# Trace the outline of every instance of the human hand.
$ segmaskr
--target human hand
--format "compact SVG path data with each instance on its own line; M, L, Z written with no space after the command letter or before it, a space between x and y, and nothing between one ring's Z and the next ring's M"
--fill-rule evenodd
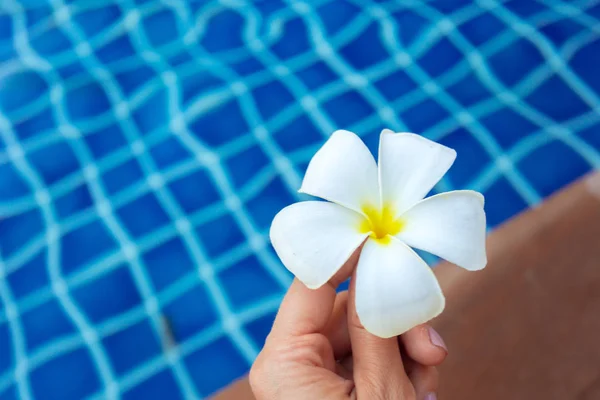
M257 400L334 399L355 399L434 400L438 384L437 367L445 358L447 351L440 336L428 325L417 326L399 337L383 339L371 334L364 329L355 311L353 278L349 291L336 294L336 288L354 267L356 260L355 254L337 276L318 290L310 290L297 280L293 282L283 301L276 319L263 349L257 358L250 372L250 383Z

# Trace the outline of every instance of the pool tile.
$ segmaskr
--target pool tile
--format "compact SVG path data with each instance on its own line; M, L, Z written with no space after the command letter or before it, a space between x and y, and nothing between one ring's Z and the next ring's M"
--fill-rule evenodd
M322 144L325 139L311 118L305 115L301 115L293 120L277 131L271 133L271 135L279 147L287 154L292 153L297 150L303 149L307 146L314 146Z
M285 187L281 179L277 178L268 185L254 198L246 202L246 210L259 229L267 229L270 225L273 218L277 212L286 206L294 202L295 200Z
M272 163L271 159L267 156L263 150L256 144L230 157L224 162L232 182L237 188L243 187L244 185L248 184L251 179L256 176L256 173L268 166Z
M145 267L156 290L160 291L188 275L193 274L196 270L196 264L185 245L182 238L176 237L153 248L142 254Z
M211 258L223 255L233 248L244 243L246 239L239 225L231 215L228 214L218 218L209 220L196 228L196 233L203 245L206 252Z
M65 95L65 104L69 117L74 121L84 121L108 113L112 107L106 90L103 86L96 82L91 82L84 85L67 91Z
M363 95L356 91L351 90L323 103L322 108L330 117L335 126L341 129L349 129L351 125L357 123L371 115L375 112L374 107Z
M78 334L77 328L64 308L61 304L58 299L53 298L29 310L22 312L20 316L23 332L23 337L28 350L40 349L43 346L49 345L49 343L56 340L65 338L66 335Z
M549 78L528 96L524 99L527 103L550 118L556 121L567 121L576 117L584 113L591 112L592 108L582 100L581 95L574 91L574 89L566 84L559 76L555 75Z
M25 106L38 98L40 94L45 92L49 89L49 85L42 75L30 70L23 70L10 74L2 78L2 85L0 88L0 109L9 114L13 111Z
M113 318L141 304L142 300L133 276L126 264L122 265L104 274L97 277L92 281L80 285L71 291L72 296L74 301L82 311L93 324L98 324L108 319Z
M87 210L89 212L94 204L93 197L87 185L84 183L79 185L72 190L61 196L57 197L54 201L53 205L59 220L64 220L77 214L81 215L81 213Z
M168 97L167 89L161 88L156 90L151 94L147 96L144 102L132 112L132 118L138 130L140 135L146 135L160 131L160 129L167 129L170 121Z
M388 59L391 55L380 40L380 32L381 26L377 23L372 23L353 40L349 43L339 49L339 53L348 64L352 68L360 72L370 67L372 67Z
M186 213L191 213L199 210L211 204L218 202L221 197L216 187L215 183L211 178L205 169L199 169L183 177L170 182L168 186L173 196Z
M177 137L169 136L164 140L151 147L148 151L159 169L163 170L181 163L188 161L194 157L192 150L182 144L182 143Z
M239 311L243 310L245 306L255 304L263 298L282 293L282 288L271 274L267 271L267 267L263 265L256 256L250 256L240 261L234 265L222 271L218 275L219 281L227 293L227 296L234 309Z
M45 107L38 113L17 123L13 127L16 135L23 141L37 136L41 134L47 134L57 130L57 125L55 121L53 110L49 107Z
M81 268L86 264L96 260L112 251L117 250L116 240L105 224L100 220L96 219L62 235L60 247L61 255L61 265L63 273L68 274Z
M51 283L48 272L47 259L47 249L41 249L33 257L23 264L17 269L7 275L5 279L11 289L15 299L19 299L31 294L36 291L43 289Z
M590 170L591 166L580 156L572 149L558 141L554 141L536 149L518 163L517 166L527 180L532 183L532 187L543 197L548 196L554 192ZM569 162L555 162L558 160L569 160Z
M496 140L504 149L509 149L527 136L542 129L543 128L534 123L516 110L512 108L505 107L498 110L483 117L480 121Z
M105 170L101 177L103 186L108 194L111 195L115 194L145 180L145 176L139 163L136 159L128 159L128 160L115 166Z
M539 66L545 64L545 59L537 48L525 38L520 38L509 44L500 51L496 53L487 59L487 64L491 70L501 83L508 87L512 87L523 80ZM516 59L521 61L517 63L513 62Z
M88 396L101 389L101 385L91 355L87 349L81 348L72 352L61 355L51 359L34 370L30 374L30 380L33 394L36 399L49 400L53 400L59 398L62 400L77 400ZM77 379L73 379L76 375Z
M143 381L129 390L123 393L123 400L137 400L139 399L152 400L172 399L176 400L185 398L180 392L180 388L170 370L163 370Z
M143 321L118 331L107 336L102 339L102 344L110 359L112 367L117 374L122 376L137 366L153 358L162 356L162 349L150 322L148 321Z
M208 396L235 379L243 375L248 370L248 366L242 356L232 343L227 338L222 338L198 350L187 357L184 361L196 387L202 396Z
M162 306L162 314L168 323L174 339L176 343L182 342L199 333L210 326L217 323L219 316L216 311L213 303L205 285L199 282L175 299Z
M13 368L15 364L13 352L13 340L8 322L2 322L0 325L0 351L3 356L4 357L0 357L0 375L6 373Z
M262 348L265 342L265 340L270 331L276 316L276 312L272 312L262 316L261 317L246 324L244 327L246 331L252 339L254 343L257 348Z
M499 178L488 188L483 193L486 199L485 208L488 226L493 227L498 225L513 216L523 211L527 208L527 203L523 198L507 180L506 178Z
M201 113L198 117L189 122L189 127L192 132L202 138L205 142L211 146L215 146L222 145L248 131L249 126L243 115L242 110L237 101L229 101L227 103Z
M143 26L144 32L151 46L156 47L154 48L165 46L175 41L181 36L177 26L177 18L171 10L167 9L163 9L150 15L143 19Z
M31 191L31 190L26 180L13 163L0 163L0 176L2 177L0 180L0 202L7 202L11 200L15 200L27 196Z
M72 147L65 141L60 141L51 143L42 148L32 151L27 154L27 158L31 165L46 185L51 185L57 182L71 174L79 172L80 167L80 163Z
M284 26L282 28L283 32L276 42L271 46L271 50L278 59L285 60L289 59L313 49L311 43L308 33L308 29L303 21L300 17L295 17L285 22Z
M126 230L131 235L136 238L150 234L155 230L171 223L169 217L154 194L149 193L117 209L116 214Z
M219 12L215 13L206 23L204 34L201 36L200 44L210 52L218 53L219 52L243 47L245 43L243 39L243 34L244 18L238 13L231 9L225 8Z
M24 247L36 237L43 237L45 226L42 213L39 208L35 208L26 212L0 219L0 236L2 239L0 248L4 257L9 257Z
M439 142L456 150L457 154L457 158L446 176L454 187L466 187L470 181L476 178L487 164L491 162L490 156L482 145L474 136L475 135L464 129L460 128L455 130L440 140Z
M283 84L277 81L270 81L270 82L255 88L251 91L257 108L263 120L268 120L280 113L287 108L292 107L296 100L288 88Z

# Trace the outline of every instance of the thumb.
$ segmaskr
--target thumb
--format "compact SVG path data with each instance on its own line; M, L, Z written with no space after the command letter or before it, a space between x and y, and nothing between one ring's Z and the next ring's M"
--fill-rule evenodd
M360 399L380 398L385 399L404 399L414 397L414 389L405 371L401 356L397 337L381 338L369 333L362 325L357 314L355 302L356 272L352 276L349 290L348 309L348 326L354 363L354 377L356 397Z

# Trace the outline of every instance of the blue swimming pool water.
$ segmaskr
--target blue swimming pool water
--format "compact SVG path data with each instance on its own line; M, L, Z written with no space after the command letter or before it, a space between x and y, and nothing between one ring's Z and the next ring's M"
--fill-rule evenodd
M491 228L600 165L600 2L551 0L399 2L327 1L295 2L187 1L3 1L0 5L0 399L204 398L246 372L263 343L283 292L292 279L271 250L267 234L271 219L283 206L302 199L296 192L309 159L337 127L356 131L374 151L381 128L417 132L458 150L458 161L436 189L474 188L484 193Z

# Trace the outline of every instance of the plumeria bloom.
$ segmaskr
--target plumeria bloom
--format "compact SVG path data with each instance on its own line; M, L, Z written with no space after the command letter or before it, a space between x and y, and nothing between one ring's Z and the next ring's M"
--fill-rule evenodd
M315 289L325 285L364 241L356 269L356 310L362 324L371 333L384 338L398 335L438 315L444 309L445 299L431 268L413 251L412 247L434 254L468 270L479 270L486 266L484 197L479 193L467 190L453 191L424 198L450 167L457 156L454 150L412 133L395 133L385 129L380 136L378 165L368 149L356 134L340 130L335 132L314 156L309 164L300 191L328 201L306 201L293 204L280 211L273 220L270 235L273 246L286 267L309 288Z

